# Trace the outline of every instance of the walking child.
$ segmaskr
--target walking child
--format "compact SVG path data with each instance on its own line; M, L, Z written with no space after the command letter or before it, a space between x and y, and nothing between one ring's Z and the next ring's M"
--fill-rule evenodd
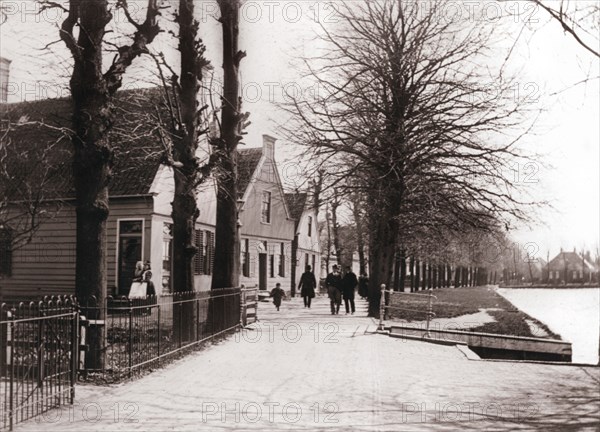
M270 296L273 297L273 302L276 307L277 311L279 311L281 305L281 301L284 296L285 298L285 293L283 289L281 288L281 284L277 282L275 288L271 289Z

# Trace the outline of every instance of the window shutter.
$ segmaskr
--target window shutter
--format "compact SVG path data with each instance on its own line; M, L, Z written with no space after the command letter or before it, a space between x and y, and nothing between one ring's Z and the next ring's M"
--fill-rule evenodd
M207 238L207 255L206 259L208 263L207 268L207 274L210 274L209 275L213 273L214 263L214 235L212 232L208 231L206 232Z
M203 246L203 232L200 230L195 230L195 244L198 250L194 258L194 272L197 276L203 274L203 257L204 251Z

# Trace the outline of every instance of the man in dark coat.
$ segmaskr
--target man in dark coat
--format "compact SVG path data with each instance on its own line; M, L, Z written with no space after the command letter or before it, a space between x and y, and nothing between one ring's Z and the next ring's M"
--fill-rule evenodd
M348 313L355 314L355 305L354 301L355 291L358 281L356 276L353 272L350 266L348 265L346 273L342 279L343 295L346 312L347 315Z
M327 275L325 283L328 291L328 295L330 300L331 312L333 314L339 314L339 310L341 303L341 276L339 273L337 264L332 266L332 272Z
M311 308L311 299L315 297L316 278L315 277L311 270L311 266L307 265L304 273L302 275L298 287L301 288L301 295L304 300L304 307Z

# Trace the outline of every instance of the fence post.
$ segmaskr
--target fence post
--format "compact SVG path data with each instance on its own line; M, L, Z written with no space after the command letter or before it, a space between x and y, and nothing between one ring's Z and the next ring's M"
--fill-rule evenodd
M77 372L79 360L78 358L79 350L79 313L77 309L75 309L73 313L72 320L72 342L71 353L72 357L71 366L71 374L70 378L71 382L70 397L70 405L74 404L75 394L75 388L77 377ZM76 308L77 306L75 305L72 307Z
M259 306L258 305L259 301L258 290L258 285L255 285L254 289L255 295L255 322L257 322L259 321L258 316L258 310Z
M243 283L240 288L240 329L244 329L244 316L245 296L245 286Z
M158 319L157 326L157 341L158 361L159 366L160 364L161 355L160 351L161 345L160 346L161 336L161 306L159 302L159 298L157 295L157 321Z
M133 334L133 310L131 305L130 303L128 312L129 318L129 337L128 350L128 354L129 374L128 372L129 377L131 377L133 362L132 356Z
M381 284L380 310L379 329L380 330L384 330L384 325L383 320L384 322L385 304L385 298L386 286L385 284Z
M8 327L9 329L9 333L7 336L7 347L10 342L10 363L9 404L9 430L12 431L13 430L14 408L14 377L15 373L14 362L14 350L15 352L14 342L15 338L14 333L15 328L13 320L13 314L9 311L7 315L8 320L11 321Z

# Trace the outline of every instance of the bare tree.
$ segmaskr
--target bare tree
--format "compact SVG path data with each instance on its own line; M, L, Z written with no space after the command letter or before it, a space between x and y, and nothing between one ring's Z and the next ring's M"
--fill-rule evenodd
M55 1L42 1L43 8L61 8L67 15L59 30L59 36L69 50L74 62L70 84L72 100L72 133L70 137L74 148L73 169L77 205L76 278L76 295L84 304L93 296L101 306L106 298L107 283L106 262L106 222L109 212L108 189L113 161L113 147L109 139L109 133L115 121L114 96L121 86L124 74L136 58L148 52L148 46L159 33L158 16L160 12L159 0L148 0L145 21L137 23L129 12L127 0L119 0L117 4L135 30L130 44L118 46L115 56L109 68L104 72L103 67L107 29L113 18L108 0L69 0L67 8ZM92 355L87 356L91 367L101 367L101 343L104 331L101 326L96 326L89 334ZM100 307L92 318L103 319L103 312Z
M240 245L238 219L238 182L237 147L242 138L242 130L248 115L240 112L241 106L239 75L239 68L241 60L247 55L238 49L240 0L217 0L222 15L219 19L222 28L223 42L223 65L224 73L220 137L215 143L216 149L221 152L220 168L217 172L218 189L217 196L217 218L215 242L215 267L212 282L212 288L236 287L239 283L240 253Z
M67 139L67 131L59 127L47 126L40 122L21 116L22 112L15 113L19 118L12 118L13 110L8 109L3 112L2 127L0 131L0 228L10 239L10 253L30 243L41 224L56 215L62 206L61 197L56 197L51 190L62 177L61 175L67 167L60 163L61 158L56 155L64 152L61 142ZM21 145L13 138L18 129L24 127L46 138L40 140L40 145L33 148Z
M594 56L600 58L600 6L597 2L562 0L527 0L547 13L553 20L559 24L565 33L569 35L582 47Z
M481 67L485 54L494 44L497 30L481 23L451 22L436 19L440 5L433 3L428 11L421 11L418 3L385 1L353 3L339 10L342 27L332 30L324 28L322 37L328 48L324 56L307 61L308 75L317 82L324 95L317 101L294 100L289 109L296 119L289 129L296 131L297 142L318 149L322 155L343 155L345 165L351 161L348 171L362 179L369 212L370 248L370 315L378 315L380 284L390 284L403 207L418 190L439 191L432 197L420 196L432 201L442 196L458 208L452 214L470 223L483 225L488 221L507 221L523 217L522 202L514 192L514 187L501 170L512 159L520 156L514 145L527 130L509 134L522 124L525 108L521 101L510 98L509 90L514 80L491 67ZM494 82L495 92L486 91L482 83Z

